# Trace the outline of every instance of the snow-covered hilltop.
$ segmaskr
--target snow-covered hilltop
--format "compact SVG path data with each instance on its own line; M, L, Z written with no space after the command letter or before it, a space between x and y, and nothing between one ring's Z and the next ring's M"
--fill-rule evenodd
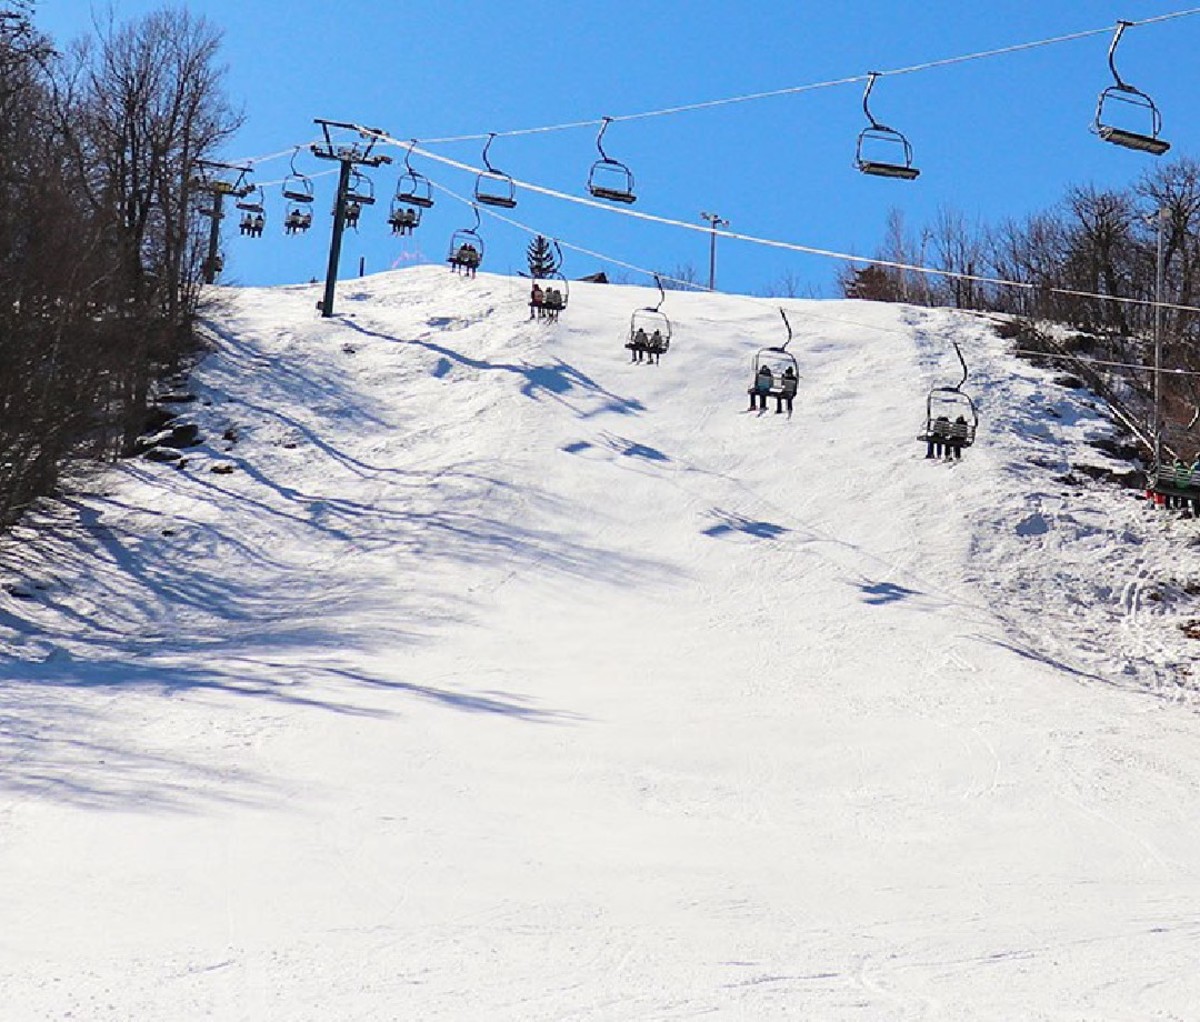
M801 375L793 415L745 411L754 353L787 338L776 302L732 296L668 293L672 346L659 365L632 364L622 346L633 310L659 300L650 289L574 283L559 324L528 320L526 280L424 267L341 283L335 319L316 317L317 286L221 291L207 323L214 350L194 373L182 418L201 432L179 466L139 458L99 474L5 540L0 699L0 992L9 1018L629 1020L671 1018L1186 1018L1200 999L1193 961L1200 840L1200 721L1189 624L1200 617L1194 526L1088 475L1123 468L1097 447L1113 435L1099 402L1055 373L1015 359L985 316L857 302L785 300ZM981 434L959 465L927 460L916 438L929 388L959 379L954 341L967 357Z

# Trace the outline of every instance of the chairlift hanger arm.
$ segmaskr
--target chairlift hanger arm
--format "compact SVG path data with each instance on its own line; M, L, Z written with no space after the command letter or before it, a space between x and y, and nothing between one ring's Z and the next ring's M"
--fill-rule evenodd
M665 290L658 274L654 274L654 279L660 293L660 298L658 303L652 308L647 311L659 312L665 301Z
M788 319L784 310L780 308L780 314L784 321L788 334L787 342L786 340L779 350L786 352L787 347L791 342L793 338L793 332Z
M502 175L503 172L500 171L491 164L489 157L489 149L496 136L494 132L489 134L488 138L483 150L482 158L486 168L492 174Z
M966 381L968 374L968 368L959 346L957 342L952 341L953 346L962 368L962 377L959 382L953 389L959 390Z
M878 130L891 132L893 130L880 122L876 120L869 107L869 97L874 87L876 79L880 77L880 73L872 71L868 73L868 78L862 100L863 110L871 128Z
M1108 51L1108 63L1117 88L1123 91L1138 91L1122 80L1115 66L1115 52L1119 42L1126 28L1130 27L1135 23L1120 19Z
M615 162L608 156L603 147L602 142L605 133L609 125L612 121L612 117L606 115L603 119L596 141L597 148L602 159L607 163Z

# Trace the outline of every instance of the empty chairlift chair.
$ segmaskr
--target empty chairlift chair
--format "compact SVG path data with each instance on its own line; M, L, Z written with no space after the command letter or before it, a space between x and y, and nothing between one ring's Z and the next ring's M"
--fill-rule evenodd
M636 201L633 174L626 165L608 156L601 142L611 120L610 116L604 118L596 143L601 158L592 165L587 184L588 192L595 197L610 201L631 204Z
M412 168L410 160L412 148L417 144L414 139L405 155L405 167L399 176L394 197L395 201L407 207L413 207L419 210L429 209L434 205L431 183L426 177Z
M877 121L869 109L869 97L879 72L871 72L863 95L862 106L869 123L860 133L857 140L855 162L859 171L868 175L907 180L912 180L919 176L920 171L912 165L913 154L911 145L906 137L898 131Z
M515 196L515 185L511 177L493 166L490 161L488 152L496 134L491 133L485 145L482 156L486 169L477 176L474 193L475 200L481 204L508 209L516 208L517 203Z
M1149 96L1121 79L1115 65L1115 51L1124 30L1133 23L1120 20L1108 51L1108 62L1115 83L1103 90L1099 96L1091 130L1103 140L1124 147L1160 156L1170 149L1170 143L1158 137L1162 126L1161 114ZM1149 129L1148 133L1112 123L1115 115L1129 113Z

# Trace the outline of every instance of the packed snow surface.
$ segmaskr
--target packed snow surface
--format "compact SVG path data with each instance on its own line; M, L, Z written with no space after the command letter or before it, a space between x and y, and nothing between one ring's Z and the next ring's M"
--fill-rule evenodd
M631 363L623 342L634 309L658 303L652 289L574 284L559 324L530 322L522 280L425 267L340 283L336 317L316 316L317 287L221 290L205 315L211 349L188 381L194 402L177 406L204 436L181 467L137 458L78 479L3 540L0 604L0 1018L24 1020L485 1020L832 1019L1146 1020L1200 1018L1200 716L1197 711L1198 526L1102 479L1114 430L1097 400L1053 371L1015 359L986 317L903 306L668 293L672 346L657 366ZM916 438L929 388L959 381L952 341L964 350L980 436L957 465L928 459ZM785 307L802 376L793 414L745 411L754 354L787 341Z

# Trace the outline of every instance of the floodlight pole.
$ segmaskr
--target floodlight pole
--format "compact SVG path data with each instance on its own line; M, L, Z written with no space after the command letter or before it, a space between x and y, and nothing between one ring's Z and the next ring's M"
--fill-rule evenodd
M1163 298L1165 269L1164 264L1164 227L1167 211L1165 205L1160 205L1155 217L1157 222L1155 303L1153 335L1154 339L1154 455L1156 471L1161 462L1162 420L1162 387L1161 383Z
M371 150L384 133L377 129L367 129L355 124L330 121L318 118L314 122L322 126L324 142L311 144L311 152L318 158L339 161L340 171L334 210L334 218L324 295L319 305L323 319L333 316L335 291L346 219L346 208L351 176L356 165L375 167L393 162L391 157L383 154L372 155ZM356 145L335 147L330 134L330 128L346 129L357 132L368 143L362 148Z
M729 226L730 220L722 219L718 214L701 211L700 217L709 223L711 229L708 289L711 291L715 290L715 264L717 228Z

